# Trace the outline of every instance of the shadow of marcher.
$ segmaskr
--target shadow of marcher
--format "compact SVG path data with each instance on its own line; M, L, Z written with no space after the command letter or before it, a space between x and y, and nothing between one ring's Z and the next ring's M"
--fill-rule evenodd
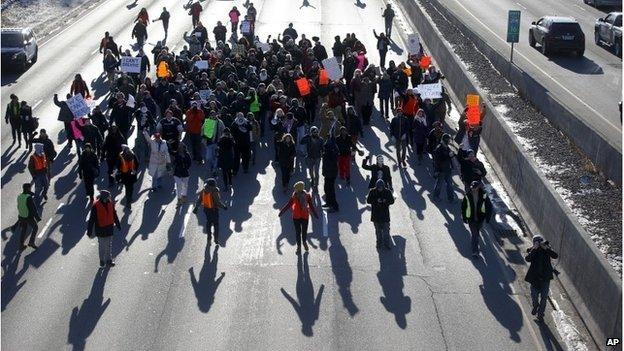
M360 311L354 302L351 290L351 286L353 279L353 272L349 263L347 251L341 242L340 235L337 230L329 236L330 245L328 249L332 269L336 282L344 306L352 317Z
M62 248L61 255L66 255L82 238L86 234L88 214L91 208L88 204L88 200L74 201L70 201L58 209L56 213L60 215L60 219L54 222L48 230L48 233L53 233L58 227L58 232L62 235L61 244ZM84 220L76 220L76 218L81 218Z
M169 185L164 182L163 188L150 192L147 199L142 206L143 210L141 226L137 230L128 242L127 247L131 246L134 241L141 235L142 240L147 240L149 235L157 230L160 223L173 198L175 197L175 193L171 191L170 185ZM166 208L162 208L164 204Z
M2 188L12 180L15 175L20 174L25 172L27 167L27 158L28 154L25 150L17 159L5 161L4 159L2 160L3 164L10 163L4 175L1 179L1 186Z
M9 147L5 149L0 159L1 167L1 169L3 169L10 164L12 164L12 157L20 148L14 143L10 145L9 146Z
M366 4L361 2L360 0L356 0L355 6L360 8L362 9L366 8L367 5Z
M20 235L16 233L13 233L8 242L5 243L3 253L4 258L1 263L2 268L1 291L1 310L4 311L10 302L17 294L25 284L26 280L19 282L28 269L28 264L24 263L21 269L18 269L21 253L19 250L20 242Z
M220 276L215 280L218 262L218 251L219 247L215 246L213 258L210 257L210 245L206 245L204 263L201 270L198 279L195 275L193 267L189 268L190 280L197 299L197 303L200 311L204 313L208 312L214 302L215 294L225 275L225 272L221 272Z
M550 329L550 327L545 323L539 323L538 325L541 337L547 350L550 351L563 351L564 349Z
M394 52L398 55L402 55L404 51L395 41L390 38L390 41L389 50Z
M185 238L180 236L180 232L184 223L184 218L191 215L188 204L179 208L176 212L177 212L168 230L167 237L168 239L166 247L156 256L154 266L154 272L157 273L159 265L161 259L166 255L168 264L172 264L175 260L178 254L182 251L185 242Z
M109 82L105 82L106 78L107 77L103 75L99 75L99 76L91 81L91 90L92 96L94 101L106 96L106 95L110 93L110 87L108 83Z
M73 345L73 351L85 350L87 338L92 334L100 319L111 302L110 298L104 301L103 293L109 269L100 269L97 273L92 285L91 291L88 297L85 299L80 307L74 307L72 311L69 324L68 343Z
M400 236L393 236L394 246L390 251L379 251L380 270L377 275L380 284L384 295L380 297L380 301L387 311L394 314L397 325L403 330L407 327L406 315L411 312L411 300L409 296L404 296L403 290L404 286L403 278L407 273L405 255L405 239Z
M285 298L290 302L298 316L302 324L302 334L309 337L313 336L313 326L319 317L321 300L324 287L322 283L320 287L316 299L314 295L314 288L309 274L308 253L304 253L303 256L299 255L297 265L298 273L296 287L296 294L299 302L295 301L293 297L286 292L284 288L280 289Z

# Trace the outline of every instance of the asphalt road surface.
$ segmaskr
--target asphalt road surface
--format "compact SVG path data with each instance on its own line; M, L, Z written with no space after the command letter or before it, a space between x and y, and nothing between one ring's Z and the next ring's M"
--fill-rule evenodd
M443 4L466 23L500 53L506 56L510 56L510 44L506 43L507 19L509 10L521 10L520 42L514 45L514 63L544 85L547 89L608 141L621 150L621 141L622 131L618 104L622 99L622 61L606 47L599 46L594 43L594 24L597 18L606 16L605 12L583 4L582 0L476 0L472 1L440 0ZM585 35L585 50L584 57L578 58L568 54L553 55L548 58L542 54L539 46L533 48L528 45L528 31L531 23L546 15L569 16L577 19Z
M231 209L221 214L221 248L207 247L202 228L203 216L194 216L188 206L176 211L172 179L166 180L164 189L151 193L146 190L151 179L141 174L136 204L130 212L117 205L123 228L113 239L117 266L109 270L98 270L97 242L85 236L88 201L77 175L75 150L56 145L59 156L53 167L54 176L38 234L39 251L18 253L19 237L7 230L17 217L15 201L23 183L31 180L25 167L26 152L11 145L10 131L4 126L2 133L2 348L6 350L227 350L383 350L538 350L559 348L554 326L538 328L527 313L527 299L513 287L524 283L501 257L489 230L483 239L484 257L474 262L470 257L470 239L459 212L459 202L431 202L432 180L430 163L404 172L392 168L397 201L392 208L392 251L376 253L374 231L365 201L368 173L355 166L352 170L353 191L339 181L338 198L342 211L312 221L310 239L311 252L298 259L295 254L293 227L288 214L278 219L278 210L287 199L277 184L279 177L269 162L272 146L262 142L257 162L249 174L235 176L233 193L223 197ZM126 2L114 0L104 3L41 46L37 64L21 76L3 75L2 100L6 104L10 92L29 102L54 141L64 141L52 94L65 95L75 73L81 73L99 102L108 91L100 75L102 69L99 40L109 30L119 44L129 47L132 22L141 6L155 19L165 4L172 15L168 45L180 51L182 33L191 29L191 20L182 6L186 1L163 2L142 0L131 10ZM377 62L372 27L382 30L381 0L367 1L365 6L342 0L311 0L312 8L290 1L254 1L258 10L258 35L278 34L292 21L300 34L319 35L329 50L334 35L355 32L371 50L371 60ZM393 166L394 149L388 142L388 126L376 116L373 128L366 131L361 144L369 153L386 155ZM203 1L202 20L210 32L217 20L227 21L227 12L234 3L242 9L242 1ZM164 36L160 23L150 24L147 50ZM395 29L389 60L402 56L403 42ZM189 194L197 192L201 171L195 164L191 172ZM113 188L112 193L120 202L123 189ZM293 179L304 177L298 170Z

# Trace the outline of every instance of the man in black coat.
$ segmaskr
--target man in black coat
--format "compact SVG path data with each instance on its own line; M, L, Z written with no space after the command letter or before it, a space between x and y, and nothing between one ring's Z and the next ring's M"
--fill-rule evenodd
M479 255L479 243L480 231L483 225L483 222L489 222L492 214L492 204L489 198L483 189L482 183L478 181L473 181L470 186L470 190L466 192L466 195L462 202L462 218L464 223L468 224L471 234L471 240L472 254L473 258L477 258Z
M335 181L338 174L338 148L335 141L335 139L332 135L326 142L323 148L322 163L322 174L324 178L324 183L325 203L322 207L329 208L329 212L336 212L340 209L336 199L335 188Z
M371 178L369 184L369 189L373 188L377 185L377 181L381 178L384 182L384 186L391 190L393 189L390 168L384 164L384 158L381 154L376 156L376 164L369 164L370 160L372 159L372 155L367 156L362 162L362 167L363 169L371 171Z
M484 178L487 173L483 164L476 156L474 151L468 149L466 158L460 159L461 173L461 178L464 183L466 191L468 191L471 183L475 181L480 181Z
M65 131L67 142L67 147L71 148L74 138L72 128L70 123L74 118L73 114L67 105L66 101L58 101L58 94L54 94L54 104L60 108L59 113L57 120L64 123ZM72 96L68 93L66 97L68 100Z
M371 220L374 224L376 237L376 246L379 250L383 242L383 244L386 249L390 249L390 237L389 233L390 221L390 217L389 206L394 203L394 198L391 191L387 188L383 179L378 179L375 186L369 190L367 197L367 203L371 205Z
M526 261L531 264L526 275L525 280L531 284L532 311L532 315L537 315L537 321L542 323L549 291L550 282L553 278L554 270L551 263L551 259L557 259L559 255L551 249L548 241L544 241L543 237L537 235L533 237L533 247L527 250Z

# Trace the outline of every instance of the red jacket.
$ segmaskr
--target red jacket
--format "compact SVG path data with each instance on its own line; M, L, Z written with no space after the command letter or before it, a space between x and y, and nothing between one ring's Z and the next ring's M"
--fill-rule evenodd
M318 217L315 210L310 193L304 193L306 204L301 204L297 200L295 196L291 196L288 202L280 211L279 215L281 216L284 212L290 208L293 213L293 219L308 219L311 211L315 217Z
M203 110L199 109L195 110L195 112L192 108L186 111L186 132L193 134L200 134L204 122L205 116Z

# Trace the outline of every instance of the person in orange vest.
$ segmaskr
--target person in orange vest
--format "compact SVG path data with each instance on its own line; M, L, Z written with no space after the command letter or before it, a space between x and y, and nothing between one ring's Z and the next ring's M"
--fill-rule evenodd
M220 191L216 185L216 181L214 178L210 178L205 181L204 189L199 194L197 201L193 210L193 213L197 213L197 209L201 205L207 220L205 230L208 235L208 243L210 244L212 234L211 233L211 228L214 227L214 240L216 245L219 245L218 239L219 229L219 208L227 210L227 206L221 202L219 193Z
M125 191L125 208L131 210L131 206L133 199L133 192L134 184L137 180L138 159L131 149L125 143L122 147L122 151L119 155L119 163L118 167L119 173L118 172L119 181L124 185Z
M35 200L37 204L41 204L41 199L48 200L47 193L49 186L49 163L44 151L44 145L40 143L35 143L34 145L35 153L29 158L28 168L35 185Z
M99 192L98 200L92 206L87 226L87 235L92 238L93 236L93 230L98 238L100 267L107 265L111 267L115 266L112 255L112 238L115 225L119 231L121 229L120 222L117 215L114 202L111 198L110 194L106 189Z
M296 241L297 245L296 254L300 256L302 242L306 252L308 252L307 237L307 231L310 211L318 220L318 215L316 211L310 194L305 189L304 182L300 181L295 184L293 193L289 200L281 209L278 216L280 216L289 209L292 209L293 221L295 227Z

